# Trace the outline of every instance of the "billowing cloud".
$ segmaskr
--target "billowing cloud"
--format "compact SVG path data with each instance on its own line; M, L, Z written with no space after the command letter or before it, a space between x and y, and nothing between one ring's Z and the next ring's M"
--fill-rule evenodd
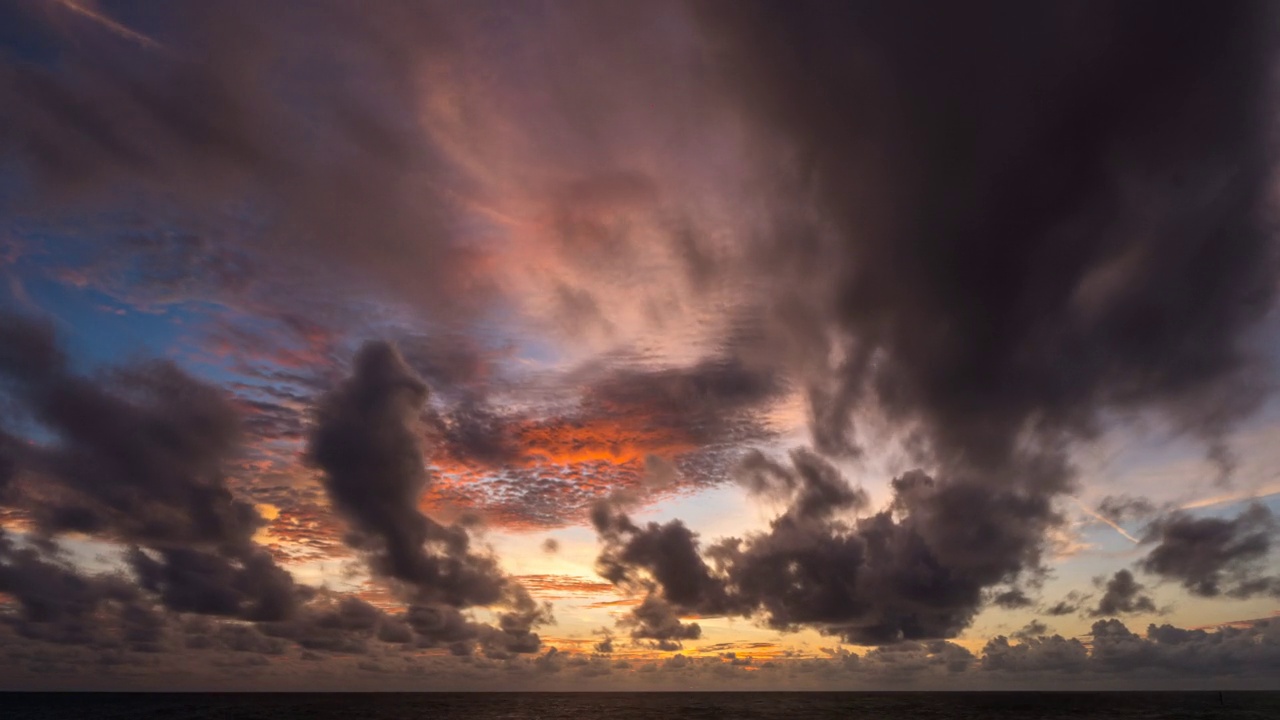
M755 159L783 177L756 252L777 322L776 353L808 386L816 451L857 456L866 440L856 435L855 411L929 468L896 478L891 508L855 523L832 516L849 509L848 495L826 496L815 476L796 483L819 494L812 507L794 503L763 535L719 542L706 552L716 565L710 573L687 536L662 559L639 552L661 537L678 537L678 524L637 528L623 517L600 522L606 577L626 577L612 566L629 555L676 604L701 587L689 609L758 615L774 627L813 625L858 643L951 637L973 618L988 587L1037 575L1047 531L1061 523L1053 501L1074 486L1070 448L1102 431L1105 418L1159 411L1173 429L1202 437L1220 462L1224 430L1257 405L1256 374L1248 342L1274 300L1277 256L1266 222L1270 169L1268 80L1275 43L1262 30L1270 14L1251 5L1223 11L1205 6L1152 27L1146 7L1096 7L1067 19L1051 8L991 6L944 9L921 24L917 14L892 3L794 10L764 4L695 5L736 102L760 129ZM1131 610L1148 605L1121 582L1102 605ZM672 562L687 570L671 590L660 578Z
M1089 614L1094 617L1108 617L1121 614L1138 613L1156 613L1157 609L1152 599L1142 592L1146 589L1142 584L1138 583L1130 571L1122 569L1116 572L1105 584L1105 592L1099 600L1097 607L1091 610Z
M790 468L756 454L743 463L742 480L751 492L787 502L786 510L771 522L768 532L720 540L701 553L696 536L679 521L638 526L613 505L600 504L592 517L604 545L598 564L602 576L624 587L649 588L680 610L705 615L737 615L757 617L773 628L790 629L806 625L862 645L952 637L965 627L986 600L984 589L1038 566L1039 558L1029 555L1045 525L1056 519L1046 500L1014 494L982 495L963 485L942 485L917 470L894 480L895 496L889 508L867 517L856 517L867 501L864 492L851 487L835 468L811 451L793 451Z
M774 303L804 322L795 341L821 342L813 363L830 369L829 382L814 376L817 439L852 444L852 403L876 403L891 420L919 429L924 455L955 470L970 469L986 484L1052 488L1059 480L1012 469L1020 458L1059 454L1061 441L1097 432L1103 411L1160 408L1177 424L1211 437L1250 403L1240 382L1249 378L1245 339L1273 300L1276 279L1274 244L1264 222L1270 173L1268 137L1270 57L1269 11L1259 6L1199 7L1151 26L1146 6L1094 7L1080 12L998 4L940 10L926 21L894 2L797 11L765 4L697 4L715 51L713 63L727 74L746 113L763 128L758 153L787 179L777 205L779 229L763 239ZM1161 133L1148 132L1155 117L1163 118Z
M19 474L27 475L15 503L33 516L38 531L45 535L80 532L135 546L130 559L144 587L156 592L173 609L263 620L281 619L291 614L295 602L293 581L252 538L264 522L252 505L233 496L227 485L228 464L237 448L238 431L236 414L221 391L192 378L170 363L155 363L124 369L100 381L73 374L49 327L18 316L0 316L0 373L11 398L24 416L54 435L56 442L20 446L15 454Z
M1240 598L1269 593L1280 597L1280 578L1267 572L1275 566L1268 564L1270 550L1280 528L1271 512L1262 504L1253 504L1234 518L1194 517L1184 513L1176 513L1156 520L1149 526L1142 542L1155 545L1139 564L1144 571L1181 583L1192 594L1204 597L1214 597L1222 594Z
M367 553L375 573L402 583L411 606L406 622L427 641L458 644L481 636L486 645L517 652L535 652L540 644L531 627L548 620L546 610L500 570L494 556L473 550L466 527L440 524L421 512L417 505L429 479L421 444L420 418L429 390L391 344L369 342L356 355L352 376L320 401L309 451L311 460L323 471L325 487L337 510L351 522L353 546ZM493 634L459 614L461 609L504 603L510 607L499 616L500 631Z
M656 641L657 648L663 650L676 650L683 647L682 642L686 640L695 640L701 638L701 627L697 622L681 623L674 607L670 603L655 595L650 595L619 623L624 627L629 628L633 639Z
M397 3L158 5L22 0L1 10L0 101L0 181L10 237L0 238L1 303L54 308L78 333L75 355L36 322L0 317L0 625L23 673L100 665L139 672L180 647L229 678L292 672L400 678L412 669L469 687L618 677L785 682L941 682L1058 672L1091 678L1132 668L1172 675L1270 669L1275 623L1206 634L1153 627L1141 638L1109 616L1154 611L1165 579L1200 597L1264 598L1280 591L1270 566L1276 522L1261 505L1232 518L1173 512L1109 487L1097 516L1115 524L1149 522L1135 570L1119 570L1094 596L1071 593L1043 613L1097 615L1092 639L1051 637L1037 620L976 656L952 642L985 607L1011 614L1043 603L1052 538L1067 531L1062 501L1078 490L1077 450L1137 420L1203 445L1226 482L1235 467L1227 435L1268 396L1256 333L1273 310L1280 267L1273 226L1275 10L1261 3L1201 4L1174 12L1155 2L1065 8L1000 2L917 10L886 1L830 6L742 2ZM878 650L817 657L702 656L687 646L718 631L712 617L748 618L775 632L805 628ZM762 528L704 539L694 519L632 520L646 504L733 481L778 513ZM540 639L550 599L591 599L587 612L621 611L621 643L606 634L600 654L683 652L663 660L586 657ZM577 538L515 570L482 544L475 522L509 533L572 526L587 518L597 531L599 580L584 577ZM299 583L338 565L361 597ZM809 447L782 461L770 454L808 419ZM884 460L888 494L850 484ZM105 364L102 359L154 351L173 360ZM113 320L80 334L85 316Z

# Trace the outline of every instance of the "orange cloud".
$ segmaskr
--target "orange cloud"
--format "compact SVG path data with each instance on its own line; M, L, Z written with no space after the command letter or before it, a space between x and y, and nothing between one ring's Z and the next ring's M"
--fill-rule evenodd
M638 413L630 416L535 421L518 419L503 429L509 442L510 455L497 464L483 459L464 457L446 443L436 443L429 461L437 475L420 502L424 512L448 514L451 508L464 508L482 513L489 522L510 529L533 529L568 520L576 520L592 502L619 489L638 486L644 476L646 459L653 455L670 461L699 451L699 446L677 429L660 427ZM535 484L539 491L533 498L528 489Z
M564 599L612 593L615 588L609 583L578 576L547 574L534 574L514 576L520 583L535 596L547 599Z

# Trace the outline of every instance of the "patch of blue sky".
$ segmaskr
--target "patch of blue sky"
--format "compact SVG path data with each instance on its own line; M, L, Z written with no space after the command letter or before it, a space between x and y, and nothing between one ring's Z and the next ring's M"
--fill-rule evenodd
M22 273L19 267L22 298L11 297L16 288L10 287L10 303L25 311L37 310L53 320L75 370L83 372L105 365L119 364L143 356L164 355L182 333L188 313L181 310L152 313L141 313L116 300L112 296L90 287L80 287L55 279L44 273Z

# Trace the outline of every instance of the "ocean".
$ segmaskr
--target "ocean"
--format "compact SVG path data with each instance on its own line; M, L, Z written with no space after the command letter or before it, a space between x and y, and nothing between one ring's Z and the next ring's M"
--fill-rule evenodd
M482 720L626 720L656 718L685 718L727 720L808 718L973 720L985 718L1038 719L1130 719L1157 720L1165 718L1280 718L1280 692L1196 692L957 692L905 693L737 692L673 693L132 693L0 693L0 718L7 720L225 720L236 719L287 720L407 720L447 718Z

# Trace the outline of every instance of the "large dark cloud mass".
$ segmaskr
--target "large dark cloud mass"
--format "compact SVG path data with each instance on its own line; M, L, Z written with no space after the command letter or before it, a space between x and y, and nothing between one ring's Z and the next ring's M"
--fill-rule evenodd
M444 643L462 643L481 635L487 646L497 642L507 651L530 652L538 650L539 642L531 627L547 620L546 611L499 569L495 556L474 552L465 527L439 524L417 508L428 479L420 438L423 434L421 417L429 390L391 344L369 342L356 355L352 376L320 401L309 451L312 461L323 471L324 485L336 508L352 523L354 547L368 551L375 572L403 583L413 604L406 620L422 637ZM512 608L500 616L500 630L492 633L460 615L461 608L509 603Z
M14 446L12 463L25 480L23 491L12 496L10 501L30 513L39 532L47 537L75 531L134 546L131 560L145 587L156 592L171 609L261 620L284 619L294 610L294 582L252 538L263 521L252 505L233 496L227 484L228 464L237 448L238 424L235 412L222 392L187 375L172 364L158 362L129 368L99 379L75 375L48 326L8 314L0 318L0 383L14 405L18 421L36 424L54 436L55 442Z
M1104 419L1158 410L1173 428L1207 440L1212 458L1229 471L1223 433L1258 402L1250 335L1274 303L1277 248L1270 227L1273 14L1266 4L1082 4L1064 8L1003 1L921 8L908 3L807 4L695 3L713 61L760 130L755 159L778 174L773 224L756 249L782 332L779 345L810 386L814 447L825 454L857 454L854 417L877 414L926 468L895 479L892 508L856 522L832 517L851 508L848 491L832 494L804 456L797 457L794 484L821 499L810 505L801 493L765 535L709 547L715 591L688 606L726 611L760 616L777 627L808 623L861 643L951 636L970 621L989 586L1035 577L1047 529L1060 522L1052 501L1072 487L1071 446L1104 430ZM708 572L687 545L657 561L641 550L679 527L632 527L623 515L595 523L606 543L601 567L620 578L619 564L645 570L667 599L680 605L691 580ZM1137 609L1136 587L1117 577L1103 605ZM671 562L687 570L673 588L660 579Z
M352 546L368 552L376 572L403 584L409 611L397 620L361 600L298 585L254 536L265 523L254 506L234 495L228 485L229 465L239 451L237 414L224 394L166 363L147 363L94 377L75 374L49 326L8 314L0 318L0 389L11 412L4 420L40 442L5 435L5 504L24 513L34 525L23 545L0 533L0 591L15 599L19 612L2 618L24 637L95 647L125 646L152 652L167 648L183 633L198 646L218 645L223 634L241 628L233 649L258 646L278 654L282 637L310 650L364 654L373 638L387 644L449 645L455 653L470 653L478 643L491 658L538 651L541 643L533 628L551 620L549 610L498 569L496 558L473 550L464 528L437 524L415 508L427 477L415 427L428 391L390 346L371 344L357 358L356 375L321 402L312 452L336 508L353 522ZM57 542L70 532L129 547L124 559L131 574L90 574L70 563ZM218 624L195 634L176 628L190 615L254 622L256 626ZM496 605L496 626L482 624L463 612L470 607Z
M965 675L977 658L952 642L988 603L1011 610L1036 605L1062 500L1076 489L1075 450L1138 420L1201 443L1227 483L1234 472L1229 433L1267 398L1257 332L1274 310L1280 265L1275 228L1277 6L1260 0L921 3L899 0L834 3L750 0L502 2L14 2L0 3L0 215L7 219L0 254L5 305L85 304L121 323L83 337L94 352L71 358L48 325L0 314L0 633L104 655L201 648L243 671L292 650L359 656L357 668L380 673L395 652L537 677L615 667L543 647L537 629L553 620L474 533L467 511L525 529L573 523L590 506L601 576L636 603L619 624L635 643L672 651L700 639L708 617L748 618L780 632L805 628L878 649L859 657L837 649L814 673L860 671L879 678ZM1051 636L1038 624L988 645L979 666L995 674L1096 673L1126 666L1185 673L1206 657L1214 672L1276 666L1277 622L1208 634L1154 626L1143 639L1107 616L1158 611L1144 584L1167 579L1200 598L1280 596L1272 561L1278 523L1261 505L1232 518L1195 516L1116 493L1098 511L1109 522L1148 521L1139 563L1044 611L1097 616L1090 642ZM684 521L638 522L632 512L647 500L732 479L778 513L762 531L704 540ZM274 504L297 534L279 541L329 558L354 550L403 611L294 581L251 498ZM226 383L221 389L164 360L96 367L129 342L101 337L135 320L147 344L199 338L169 355ZM811 446L780 459L747 447L778 439L800 394ZM883 506L841 473L884 460L893 478ZM97 573L71 551L72 537L121 550L119 566ZM711 667L681 654L649 668L657 675ZM368 336L406 340L364 344L344 380L341 359ZM758 666L735 656L710 673Z
M922 9L911 4L870 2L839 6L760 3L697 3L717 63L736 83L742 103L779 147L762 140L759 153L778 162L796 206L816 205L813 228L781 227L763 248L779 297L803 305L815 337L829 337L837 385L817 400L841 405L821 414L817 437L854 441L847 430L853 402L874 400L891 419L919 427L929 458L998 476L1017 456L1054 449L1053 440L1097 432L1102 410L1158 407L1211 438L1231 416L1246 358L1244 339L1274 299L1277 257L1268 222L1273 15L1266 3L1183 3L1176 13L1164 3L1087 3L1066 8L1000 1Z

